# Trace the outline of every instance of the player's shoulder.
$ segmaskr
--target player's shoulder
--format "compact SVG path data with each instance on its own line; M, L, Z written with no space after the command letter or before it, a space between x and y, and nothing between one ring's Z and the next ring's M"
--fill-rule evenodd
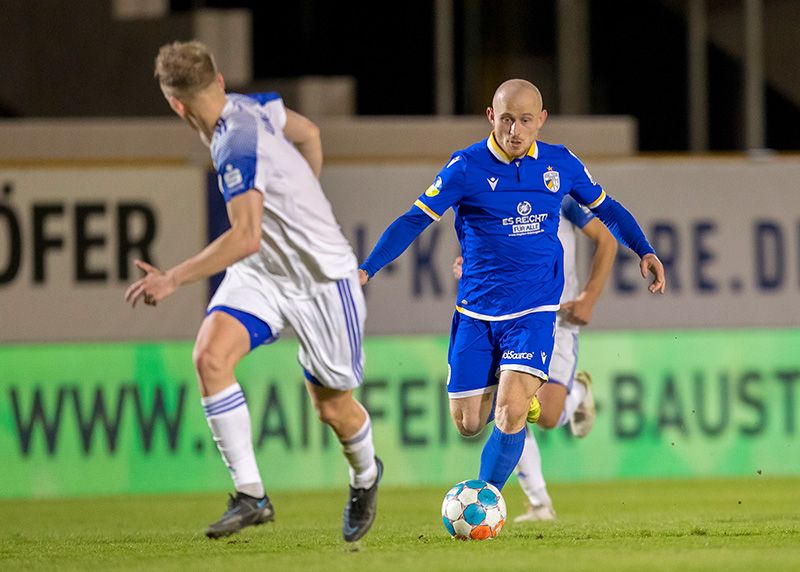
M576 169L583 170L583 163L577 155L565 145L561 144L553 144L540 141L537 141L538 151L538 155L540 159L559 161L562 165Z
M446 166L448 169L456 167L460 170L467 170L469 165L477 165L489 161L489 155L485 139L453 152Z
M231 100L231 105L227 106L223 114L218 121L215 130L211 143L211 154L216 159L228 158L232 156L251 155L255 154L258 139L257 126L257 121L252 111L247 107L246 102L237 98Z
M568 147L562 144L555 144L537 140L536 144L538 149L538 154L540 158L544 157L549 158L560 158L575 157Z

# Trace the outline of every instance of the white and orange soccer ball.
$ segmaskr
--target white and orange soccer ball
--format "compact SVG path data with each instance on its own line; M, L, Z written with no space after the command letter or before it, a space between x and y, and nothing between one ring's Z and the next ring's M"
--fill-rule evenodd
M442 517L444 525L450 535L457 539L468 540L484 540L496 537L500 532L505 522L507 512L505 501L497 488L482 480L475 479L460 482L450 489L445 496L442 506Z

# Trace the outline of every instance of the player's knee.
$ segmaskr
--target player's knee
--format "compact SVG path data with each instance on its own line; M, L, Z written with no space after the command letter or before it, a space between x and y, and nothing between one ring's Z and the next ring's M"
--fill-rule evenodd
M323 423L332 426L337 424L341 416L341 409L337 401L319 401L315 403L315 411L319 420Z
M225 358L207 347L195 347L192 355L195 368L201 380L211 380L228 373L230 368Z
M474 420L456 420L455 423L458 430L461 435L467 437L472 437L478 435L482 430L485 425L476 419Z
M560 412L557 413L544 409L544 406L538 422L537 421L537 425L545 429L551 429L557 427L560 416Z
M525 425L528 409L515 404L510 404L497 405L495 411L495 425L501 431L509 434L519 432Z
M452 417L453 421L458 431L462 436L471 437L480 433L485 425L480 419L478 414L470 414L470 412L452 411Z

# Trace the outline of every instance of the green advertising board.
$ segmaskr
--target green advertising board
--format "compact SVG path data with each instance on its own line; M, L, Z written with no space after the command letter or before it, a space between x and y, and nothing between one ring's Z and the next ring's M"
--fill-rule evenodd
M581 338L580 367L593 373L599 415L594 431L585 439L573 439L565 428L538 432L546 476L551 480L602 480L632 477L670 477L763 474L800 474L800 445L797 412L800 394L800 330L585 332ZM153 344L95 344L0 346L0 454L4 460L0 478L0 497L64 496L140 492L219 490L230 488L229 476L214 446L199 401L188 341ZM447 338L431 336L370 338L366 342L367 365L364 385L357 393L372 414L377 452L386 463L385 483L392 485L449 484L476 475L484 435L469 439L459 437L450 420L445 389ZM318 422L305 392L302 373L296 362L296 344L288 339L248 355L236 372L248 398L259 466L269 490L326 488L346 484L348 474L334 434Z

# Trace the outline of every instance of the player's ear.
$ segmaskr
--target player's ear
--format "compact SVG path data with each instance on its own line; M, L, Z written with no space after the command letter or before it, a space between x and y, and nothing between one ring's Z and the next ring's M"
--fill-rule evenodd
M548 111L544 109L540 112L539 117L539 123L538 127L541 128L544 124L548 116Z
M219 85L222 89L224 92L225 88L225 82L224 78L221 73L217 73L216 80Z
M492 107L487 107L486 111L486 115L488 120L490 124L494 125L494 111Z
M185 115L185 107L184 103L174 96L169 95L171 96L167 96L167 100L170 106L176 114L178 114L182 119Z

